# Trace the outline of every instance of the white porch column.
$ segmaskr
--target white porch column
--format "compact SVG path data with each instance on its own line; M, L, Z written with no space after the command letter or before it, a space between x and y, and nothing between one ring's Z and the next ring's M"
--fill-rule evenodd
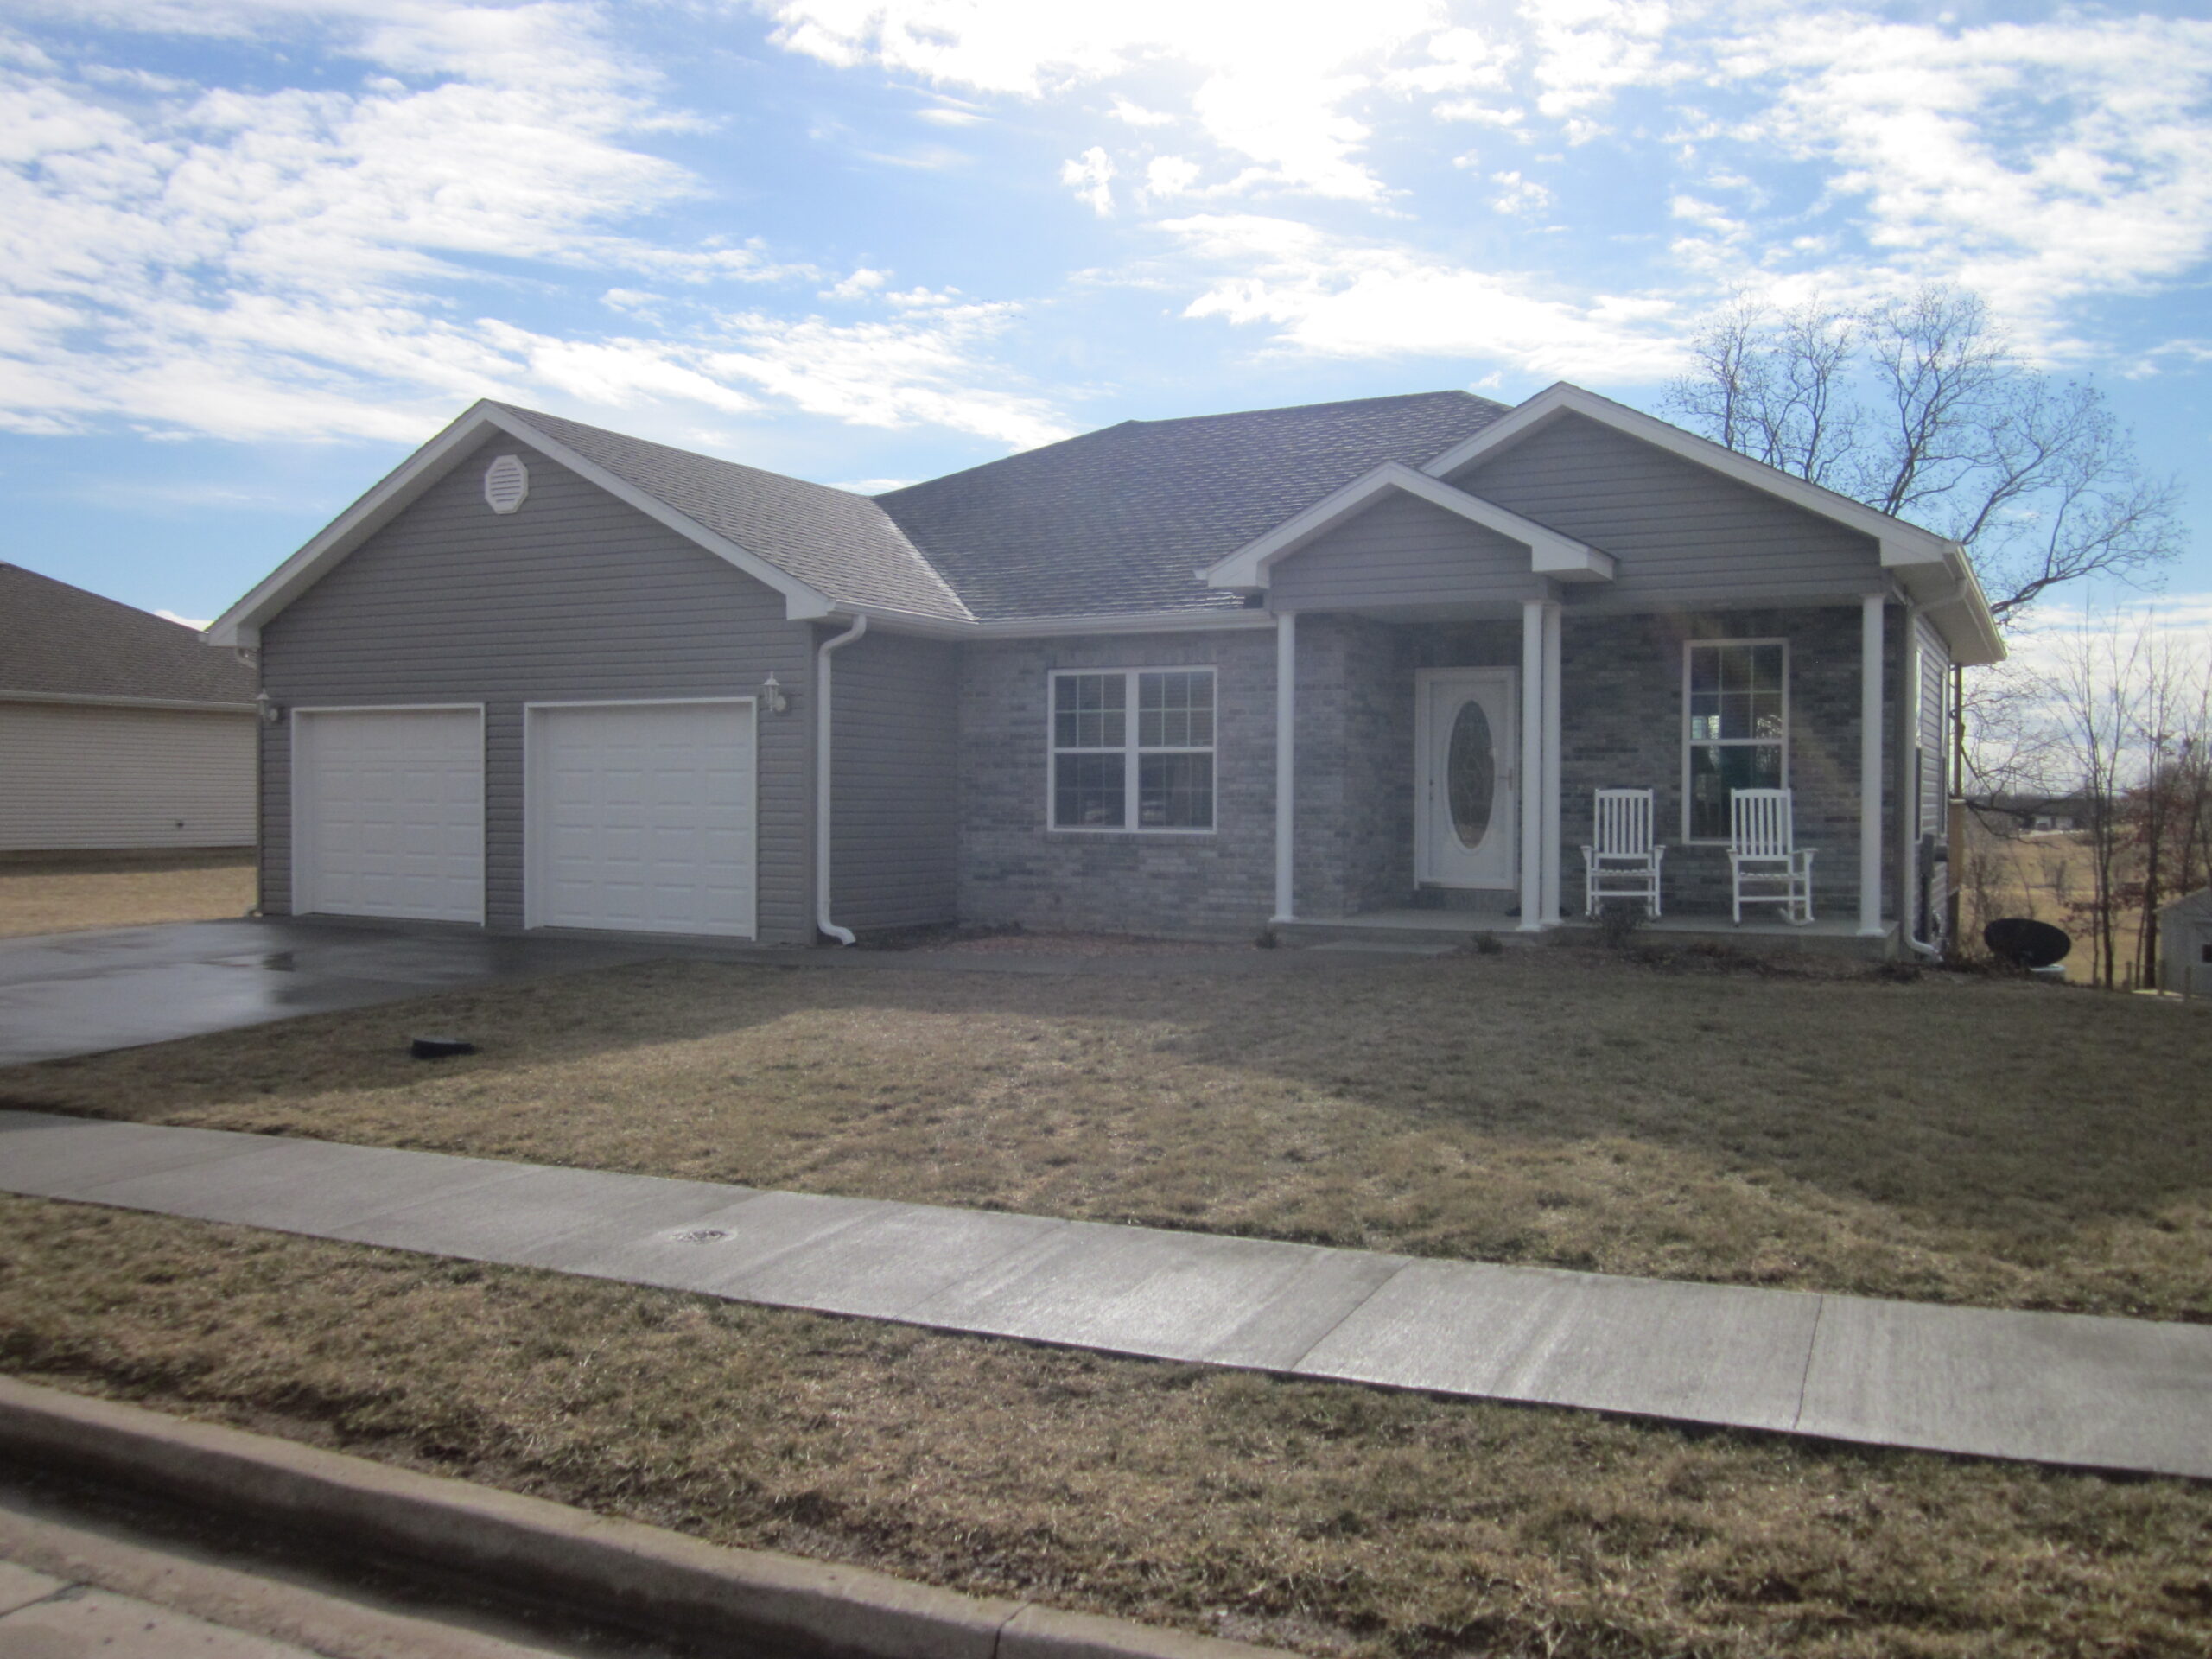
M1275 756L1275 831L1274 922L1286 923L1294 920L1295 692L1295 613L1284 612L1276 617Z
M1529 599L1523 603L1521 676L1521 736L1517 770L1521 806L1520 931L1538 931L1544 924L1544 791L1542 787L1545 718L1546 601Z
M1859 848L1859 934L1877 938L1883 933L1881 891L1883 771L1883 647L1885 599L1877 594L1862 599L1861 725Z
M1557 603L1544 606L1544 722L1541 777L1542 802L1542 888L1541 920L1548 926L1560 922L1561 891L1561 608Z

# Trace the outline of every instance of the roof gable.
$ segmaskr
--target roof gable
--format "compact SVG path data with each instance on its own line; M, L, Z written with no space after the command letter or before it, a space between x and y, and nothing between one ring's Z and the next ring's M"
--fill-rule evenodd
M211 646L194 629L11 564L0 563L0 696L251 706L257 691L254 673L232 653Z
M208 637L219 644L252 645L261 626L419 497L470 452L488 430L504 431L781 594L794 620L830 614L842 606L906 611L925 619L956 623L969 620L965 608L868 498L487 401L479 403L417 451L214 622ZM768 537L777 551L768 556L736 538L754 533Z

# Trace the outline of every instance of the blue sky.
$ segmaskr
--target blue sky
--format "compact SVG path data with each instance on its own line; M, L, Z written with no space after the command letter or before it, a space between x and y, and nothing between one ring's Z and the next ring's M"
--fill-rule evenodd
M1871 302L1934 277L1975 288L2040 362L2103 386L2156 471L2202 479L2212 453L2212 25L2197 7L1834 6L1740 0L1531 0L1526 4L890 0L474 4L415 0L0 0L0 556L145 607L212 616L477 396L493 396L830 483L882 488L1112 422L1463 385L1511 402L1562 378L1655 410L1700 314L1732 292ZM2212 594L2212 486L2189 498L2194 548L2168 582L2178 601Z

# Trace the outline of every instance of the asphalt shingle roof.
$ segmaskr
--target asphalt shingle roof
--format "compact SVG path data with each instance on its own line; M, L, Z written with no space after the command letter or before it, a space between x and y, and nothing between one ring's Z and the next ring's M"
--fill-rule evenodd
M1419 466L1508 412L1507 406L1461 391L1450 391L1171 420L1129 422L874 498L981 620L1237 608L1238 596L1207 588L1195 574L1388 460Z
M943 620L969 620L969 613L951 588L909 542L896 523L868 497L696 454L512 405L498 404L500 409L714 532L813 587L833 601Z
M0 692L253 705L257 690L257 674L230 652L207 645L194 630L12 564L0 563Z

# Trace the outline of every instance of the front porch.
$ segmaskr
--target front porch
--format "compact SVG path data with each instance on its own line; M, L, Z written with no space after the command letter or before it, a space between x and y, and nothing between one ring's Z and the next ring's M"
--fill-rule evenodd
M1543 597L1452 620L1348 612L1282 613L1276 629L1277 801L1275 935L1289 942L1422 943L1586 928L1583 845L1592 839L1592 795L1599 788L1651 790L1664 914L1642 924L1657 936L1877 956L1901 950L1897 915L1916 913L1923 850L1907 841L1917 814L1896 810L1921 777L1916 702L1923 680L1907 607L1872 594L1780 608L1633 613L1564 599L1555 588ZM1771 904L1746 902L1741 925L1732 921L1726 824L1732 787L1789 788L1799 846L1814 849L1814 922L1791 925Z

